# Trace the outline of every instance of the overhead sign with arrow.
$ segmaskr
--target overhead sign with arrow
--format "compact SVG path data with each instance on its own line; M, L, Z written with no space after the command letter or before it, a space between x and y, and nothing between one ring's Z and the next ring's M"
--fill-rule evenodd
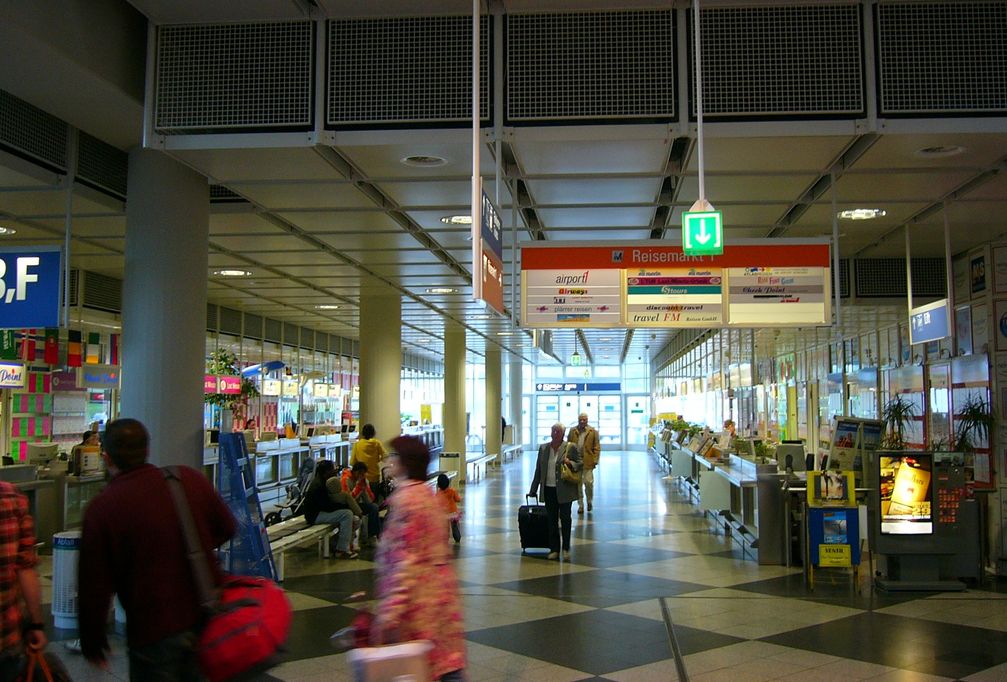
M683 244L683 252L688 255L718 255L723 253L723 220L721 211L703 210L705 211L691 211L683 213L683 228L682 232Z

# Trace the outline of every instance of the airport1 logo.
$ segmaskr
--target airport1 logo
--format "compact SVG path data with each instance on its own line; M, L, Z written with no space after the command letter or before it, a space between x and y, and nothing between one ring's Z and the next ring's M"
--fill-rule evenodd
M723 253L723 234L722 213L718 211L704 211L700 212L684 212L682 220L683 251L687 255L718 255Z
M61 299L61 251L57 248L37 247L28 249L0 250L0 329L20 329L54 327L59 327Z

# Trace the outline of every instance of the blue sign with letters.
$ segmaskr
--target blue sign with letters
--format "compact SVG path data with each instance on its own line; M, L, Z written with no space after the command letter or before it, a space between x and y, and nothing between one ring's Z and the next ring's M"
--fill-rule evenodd
M501 221L498 213L492 201L485 191L482 193L481 222L481 232L484 248L488 248L498 259L502 259L503 250Z
M945 338L950 335L950 326L947 299L942 299L933 303L914 308L910 312L910 340L911 344L927 343Z
M62 279L61 262L62 253L60 247L30 247L24 248L0 249L0 329L19 329L59 327L60 321Z
M608 392L621 390L621 384L618 382L589 382L585 383L571 382L544 382L536 384L536 392L560 392L569 393L592 392Z

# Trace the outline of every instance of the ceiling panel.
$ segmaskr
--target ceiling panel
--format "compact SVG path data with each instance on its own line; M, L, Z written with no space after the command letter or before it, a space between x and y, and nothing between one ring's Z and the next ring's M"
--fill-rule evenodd
M542 179L529 180L528 184L532 195L538 204L593 204L616 203L650 203L655 201L661 186L661 179L656 177L644 178L567 179L548 180Z
M897 210L895 206L885 205L886 200L901 200L930 202L938 199L971 178L973 174L968 172L947 171L942 173L921 173L845 174L836 182L836 194L840 211L849 208L881 208L887 210ZM868 207L863 202L872 202Z
M255 184L230 183L229 187L233 191L266 208L277 210L296 208L303 209L347 208L372 208L374 204L350 183L311 183Z
M517 156L525 173L531 175L563 173L658 173L664 170L668 158L669 148L667 139L641 140L605 140L599 130L599 140L568 142L533 142L523 141L516 143Z
M546 228L559 227L571 227L575 228L594 227L610 228L615 227L644 227L650 225L655 212L653 208L593 208L571 209L542 209L538 211L540 217Z
M171 153L210 178L213 183L227 184L248 180L333 180L339 177L334 169L309 147L291 148L221 149L175 151Z
M708 200L718 207L724 202L772 202L776 204L789 204L818 178L817 174L798 173L794 174L750 174L735 175L706 175L705 182ZM679 199L690 202L698 196L698 175L688 175L682 179Z
M706 137L704 147L704 164L708 172L750 170L781 171L812 171L825 169L853 139L845 136L799 137L782 137L752 137L746 138ZM698 154L693 153L687 169L696 173L698 166Z
M994 134L942 133L938 134L917 134L909 135L891 134L882 136L861 158L856 165L857 169L928 167L944 168L959 167L986 167L998 161L1007 151L1007 134ZM918 150L937 147L950 147L956 145L966 148L962 153L952 156L919 156Z
M366 145L339 144L338 150L345 155L369 178L392 178L397 177L428 178L453 176L462 179L472 177L471 131L463 129L449 130L430 130L396 131L395 143ZM423 156L440 157L446 161L443 165L432 167L417 167L404 164L401 160L410 156ZM484 175L492 175L495 170L495 162L487 147L483 147L480 157L480 168Z
M548 229L547 234L549 239L559 241L624 241L650 239L650 228L634 229L609 230L601 229ZM505 265L509 267L510 260L506 260Z
M308 232L355 232L383 230L393 232L399 232L403 229L393 220L381 211L372 211L287 212L279 211L277 215Z
M299 238L283 234L278 231L272 235L240 236L215 236L212 241L222 247L237 252L294 251L300 251L307 248L307 243Z
M280 231L278 227L254 212L250 208L239 211L228 210L219 205L211 205L209 224L211 238L220 235L276 234Z

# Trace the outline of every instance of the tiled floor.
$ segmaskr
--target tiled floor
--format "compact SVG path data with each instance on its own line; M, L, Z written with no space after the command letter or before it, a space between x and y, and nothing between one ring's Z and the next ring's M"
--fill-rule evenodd
M666 681L679 679L660 605L664 598L689 678L696 681L833 680L927 681L953 679L1007 681L1007 593L995 584L957 594L882 594L865 587L857 594L847 574L818 574L815 592L806 590L800 571L760 566L744 556L659 472L649 455L638 452L606 452L596 478L595 512L574 518L573 561L564 564L521 554L515 513L529 484L534 457L528 453L465 490L463 540L455 550L465 603L471 681L572 680ZM327 637L348 622L353 612L352 594L372 589L373 564L364 558L354 561L320 560L311 548L288 554L286 587L296 611L292 636L283 663L258 679L292 681L351 680L344 655L331 655ZM79 681L127 677L120 639L110 674L92 670L58 643L53 646Z

